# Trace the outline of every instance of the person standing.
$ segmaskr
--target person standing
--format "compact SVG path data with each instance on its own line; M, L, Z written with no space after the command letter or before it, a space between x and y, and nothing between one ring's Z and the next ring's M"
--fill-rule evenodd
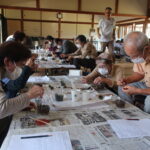
M109 51L110 54L114 53L113 52L113 42L115 38L115 19L111 17L112 13L112 8L108 7L105 10L105 15L99 22L97 30L98 36L100 40L101 44L101 48L102 52L104 52L106 48L107 47Z

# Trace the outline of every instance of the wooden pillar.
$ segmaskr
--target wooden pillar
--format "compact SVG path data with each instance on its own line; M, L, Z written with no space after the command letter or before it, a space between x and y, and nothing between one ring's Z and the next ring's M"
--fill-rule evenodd
M4 9L1 9L1 13L4 17Z
M40 8L40 0L36 0L36 8Z
M23 9L21 9L21 31L24 32L24 25L23 18L24 20L23 13Z
M62 37L61 36L61 19L59 19L58 22L58 38Z
M94 14L92 14L92 20L91 29L94 29ZM93 42L93 37L91 37L91 42ZM90 32L91 32L91 31L90 30Z
M147 17L150 17L150 0L147 0Z
M120 38L120 26L118 24L118 38Z
M92 15L92 30L94 27L94 17L95 17L93 13Z
M40 36L42 36L42 11L40 11L40 21L41 19L40 24Z
M147 18L146 16L145 21L143 25L143 32L146 33L146 30L148 22L148 18L150 17L150 0L147 0Z
M78 0L78 11L81 11L82 7L81 8L82 2L82 0Z
M143 25L143 32L146 33L147 26L148 22L148 16L145 20L145 21Z
M118 14L118 12L119 0L115 0L115 14Z
M134 30L133 25L132 23L132 32Z
M127 33L127 26L124 26L124 37Z
M61 36L61 18L58 18L58 38L62 37ZM62 12L57 12L60 13Z

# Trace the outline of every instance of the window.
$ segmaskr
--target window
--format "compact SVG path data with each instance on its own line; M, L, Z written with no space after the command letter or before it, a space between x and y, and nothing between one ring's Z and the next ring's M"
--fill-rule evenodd
M148 37L149 39L150 37L150 23L147 24L146 34Z
M132 32L133 28L132 25L128 25L127 28L127 34L131 32Z
M135 31L138 31L143 32L143 24L136 24L135 27Z
M126 28L125 26L121 26L120 29L120 38L124 38L125 34Z

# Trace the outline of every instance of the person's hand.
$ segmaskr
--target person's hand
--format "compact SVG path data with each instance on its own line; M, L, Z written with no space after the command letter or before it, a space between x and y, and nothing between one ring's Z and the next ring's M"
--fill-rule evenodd
M25 65L30 67L31 69L34 63L34 59L32 57L27 60Z
M29 107L31 109L36 109L36 104L34 102L30 102Z
M37 69L38 65L36 64L35 63L35 59L36 58L32 57L28 59L25 65L29 67L34 71Z
M23 111L27 111L36 110L36 108L37 108L35 103L31 102L30 102L29 106L23 109Z
M84 77L81 79L82 83L88 83L88 78L86 77Z
M125 79L121 79L117 81L117 85L119 86L123 86L127 85L127 79L123 78Z
M122 89L124 93L125 91L125 93L130 95L135 94L139 94L139 88L138 88L131 86L124 86Z
M69 56L67 60L69 61L73 59L73 56Z
M65 58L65 54L60 54L61 58Z
M35 103L31 102L30 102L29 106L24 109L23 110L23 111L27 111L36 110L36 108L37 108Z
M65 58L69 56L66 54L61 54L61 56L60 54L61 58Z
M31 57L34 61L38 56L38 54L34 53L31 55Z
M40 97L42 97L44 93L44 91L43 87L41 87L37 85L33 86L27 93L27 94L30 99Z
M106 78L98 77L94 80L94 82L92 83L96 84L105 83L106 82Z

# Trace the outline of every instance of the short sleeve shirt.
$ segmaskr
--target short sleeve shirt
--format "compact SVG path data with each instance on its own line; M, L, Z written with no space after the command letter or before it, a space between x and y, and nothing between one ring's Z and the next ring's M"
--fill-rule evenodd
M113 30L115 27L115 19L114 18L110 18L110 20L106 19L107 18L103 18L99 21L98 28L100 28L100 32L101 36L100 41L103 42L108 42L113 40Z
M146 64L146 62L139 64L134 64L133 69L133 71L139 73L139 74L144 75L144 81L147 87L150 87L150 64Z

